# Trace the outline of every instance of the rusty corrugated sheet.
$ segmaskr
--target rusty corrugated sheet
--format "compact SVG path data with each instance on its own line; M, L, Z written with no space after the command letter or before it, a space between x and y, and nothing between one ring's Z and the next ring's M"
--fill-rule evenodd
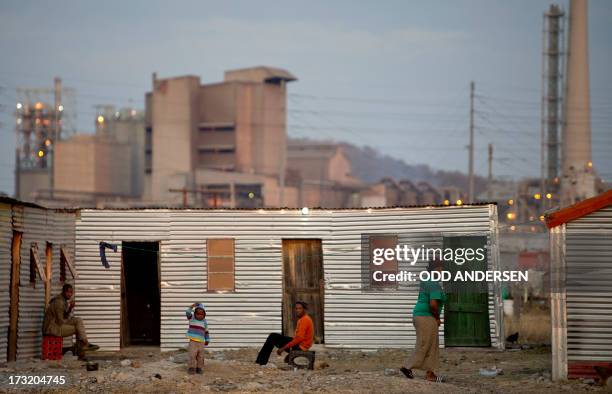
M54 214L44 209L29 207L24 207L24 217L23 236L20 254L21 258L20 271L19 302L18 336L17 347L17 361L40 356L42 324L45 304L44 297L45 293L44 284L37 276L34 284L30 283L30 247L33 242L37 243L40 252L39 257L44 263L44 253L46 242L54 230L52 221L47 220Z
M10 295L11 250L12 236L12 210L10 204L0 203L0 339L0 361L4 362L7 358L7 344L9 321Z

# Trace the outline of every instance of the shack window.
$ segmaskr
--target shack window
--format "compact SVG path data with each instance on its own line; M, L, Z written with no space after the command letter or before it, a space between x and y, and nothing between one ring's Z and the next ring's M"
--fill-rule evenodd
M208 278L208 291L235 291L235 285L234 252L234 239L209 239L207 242L207 256Z
M60 248L60 281L65 283L66 279L66 268L70 272L72 279L76 279L78 275L77 274L75 269L70 259L67 250L63 244Z
M35 286L36 282L36 276L38 275L40 279L44 282L46 282L46 276L42 266L41 266L38 254L38 247L37 243L32 243L30 249L30 256L29 277L29 281L32 286Z
M369 237L370 271L370 286L373 288L389 288L396 289L398 282L389 280L389 273L394 275L398 273L398 264L394 252L392 259L384 259L381 265L374 264L375 251L386 250L390 249L395 250L397 243L397 235L374 235ZM379 273L375 274L377 271L381 271Z

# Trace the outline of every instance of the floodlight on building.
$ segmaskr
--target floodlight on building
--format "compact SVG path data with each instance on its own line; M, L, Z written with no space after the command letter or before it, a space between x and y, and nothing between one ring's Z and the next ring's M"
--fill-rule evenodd
M464 202L460 199L459 198L456 202L456 205L461 206L463 203Z
M36 102L35 105L35 109L37 110L41 110L43 107L43 103L40 102Z
M535 193L533 197L535 198L533 199L540 200L542 196L541 195L540 193Z
M23 106L22 103L18 102L16 105L16 107L19 111L20 108L21 110Z
M255 195L253 192L249 192L248 194L248 198L251 199L253 199Z
M309 208L307 207L303 207L301 210L301 214L304 215L308 215L309 213Z
M447 199L446 198L443 202L443 205L450 205L450 201Z
M587 164L588 169L589 168L592 168L593 166L592 160L591 162L590 160Z
M552 199L552 194L551 193L547 193L546 196L547 199Z
M39 150L38 153L38 157L41 158L43 157L45 153L44 152L43 150Z
M516 213L512 212L508 212L506 215L507 219L510 220L514 220L516 217Z
M543 221L541 222L545 221L545 216L544 215L540 215L539 219L541 220L539 221Z
M516 227L517 226L514 225L510 226L510 230L513 231L517 230L516 229Z
M103 116L101 115L100 114L97 118L97 122L101 124L104 123L105 120Z
M46 139L45 142L45 146L49 147L51 145L51 141L50 139Z
M64 110L64 106L63 105L59 105L58 107L58 111L61 112Z
M509 199L508 201L508 205L513 205L514 204L514 200L513 199Z

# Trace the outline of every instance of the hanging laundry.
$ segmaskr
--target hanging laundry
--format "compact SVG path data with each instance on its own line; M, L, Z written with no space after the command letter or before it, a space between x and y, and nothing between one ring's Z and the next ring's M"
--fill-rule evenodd
M100 256L102 264L106 269L110 268L110 265L107 260L106 255L106 250L107 248L112 250L117 253L117 246L116 244L112 244L105 242L100 242L99 244Z

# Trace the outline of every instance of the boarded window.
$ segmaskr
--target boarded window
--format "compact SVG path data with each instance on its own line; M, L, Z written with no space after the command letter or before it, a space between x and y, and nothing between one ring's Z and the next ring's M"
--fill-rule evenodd
M53 247L52 243L46 242L46 249L45 254L46 258L45 265L45 273L46 277L45 286L45 305L48 305L50 299L51 293L52 270L53 254Z
M394 253L392 259L384 259L384 262L380 265L376 265L373 263L374 259L374 250L380 250L395 249L397 245L397 235L374 235L369 237L370 276L370 286L373 288L389 288L396 289L398 285L398 281L390 281L386 275L398 273L398 263ZM374 279L375 275L379 279L384 279L379 281ZM374 275L375 271L380 271L380 273Z
M63 244L60 248L60 281L65 283L66 279L66 268L73 279L76 279L78 276L66 249Z
M207 255L208 277L208 291L235 291L234 248L234 239L209 239L207 242Z
M39 259L38 252L38 247L37 243L32 243L30 249L30 258L29 277L29 281L34 287L36 283L36 275L44 282L46 282L46 276L42 266Z

